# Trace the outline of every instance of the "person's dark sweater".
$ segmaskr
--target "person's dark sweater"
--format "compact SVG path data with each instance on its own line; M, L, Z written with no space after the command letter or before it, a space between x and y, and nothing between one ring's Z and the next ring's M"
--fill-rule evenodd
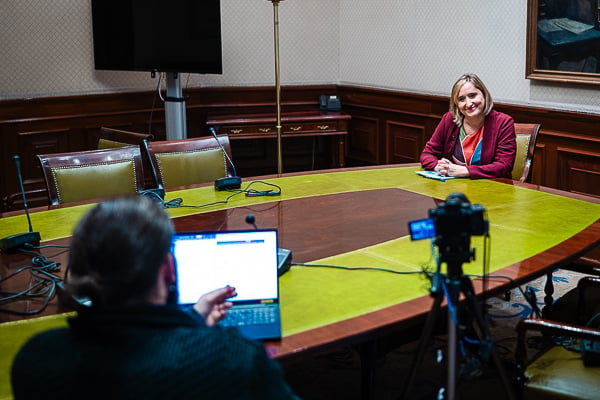
M69 321L70 327L52 330L36 335L25 344L14 360L11 377L15 399L49 398L146 399L187 399L297 399L286 384L279 364L269 358L262 344L245 339L234 328L207 327L201 317L192 311L188 313L176 306L137 306L80 312L78 316Z

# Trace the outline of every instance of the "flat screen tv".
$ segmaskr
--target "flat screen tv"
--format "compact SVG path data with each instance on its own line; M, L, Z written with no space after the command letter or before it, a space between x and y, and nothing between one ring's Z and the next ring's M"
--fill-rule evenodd
M94 56L95 69L100 70L171 72L182 72L208 74L222 74L222 51L220 5L220 0L91 0L92 12Z

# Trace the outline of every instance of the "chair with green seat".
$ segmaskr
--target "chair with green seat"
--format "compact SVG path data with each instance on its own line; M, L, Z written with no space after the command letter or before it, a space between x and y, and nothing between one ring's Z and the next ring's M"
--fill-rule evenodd
M133 145L140 145L144 139L149 141L153 139L153 135L117 129L106 127L101 127L99 139L96 147L99 149L122 147Z
M218 135L218 141L213 136L166 141L156 141L148 143L149 152L156 171L159 182L164 189L216 181L214 180L235 175L234 168L225 155L223 149L231 160L231 153L228 135Z
M44 175L50 205L56 205L65 203L104 198L119 194L138 193L144 189L143 165L139 145L114 148L67 153L50 154L37 156Z
M512 172L512 179L521 181L522 182L530 182L531 178L532 166L536 143L538 133L540 129L540 124L535 124L515 123L516 138L517 146L517 152Z

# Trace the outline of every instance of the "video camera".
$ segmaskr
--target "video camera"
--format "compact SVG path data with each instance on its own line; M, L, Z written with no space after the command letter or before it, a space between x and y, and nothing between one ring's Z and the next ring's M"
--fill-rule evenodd
M429 218L417 220L409 222L409 229L412 240L418 240L430 238L435 238L439 240L450 239L454 237L469 237L472 235L476 235L480 236L488 233L489 225L488 221L484 216L485 210L483 206L479 204L471 204L465 195L461 193L451 193L444 202L440 203L437 208L429 210Z

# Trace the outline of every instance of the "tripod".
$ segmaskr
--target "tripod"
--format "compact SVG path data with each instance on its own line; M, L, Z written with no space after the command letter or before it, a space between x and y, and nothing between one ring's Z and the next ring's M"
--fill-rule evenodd
M512 400L516 398L509 378L506 373L490 339L489 329L484 320L481 306L475 297L473 285L469 278L462 274L462 261L469 261L472 257L472 253L463 249L468 248L468 236L463 238L458 242L441 240L438 244L443 251L435 273L432 278L431 294L434 298L434 302L426 320L421 338L400 398L407 399L414 382L417 370L423 359L426 347L431 336L443 299L447 298L448 321L447 387L442 396L438 395L438 399L452 400L456 399L459 375L457 371L458 363L458 350L460 339L460 334L458 322L458 302L462 293L465 300L466 309L473 318L473 327L482 341L483 356L492 356L507 394L507 398ZM447 267L447 274L441 274L440 269L441 261L446 261ZM478 367L478 360L471 359L467 367Z

